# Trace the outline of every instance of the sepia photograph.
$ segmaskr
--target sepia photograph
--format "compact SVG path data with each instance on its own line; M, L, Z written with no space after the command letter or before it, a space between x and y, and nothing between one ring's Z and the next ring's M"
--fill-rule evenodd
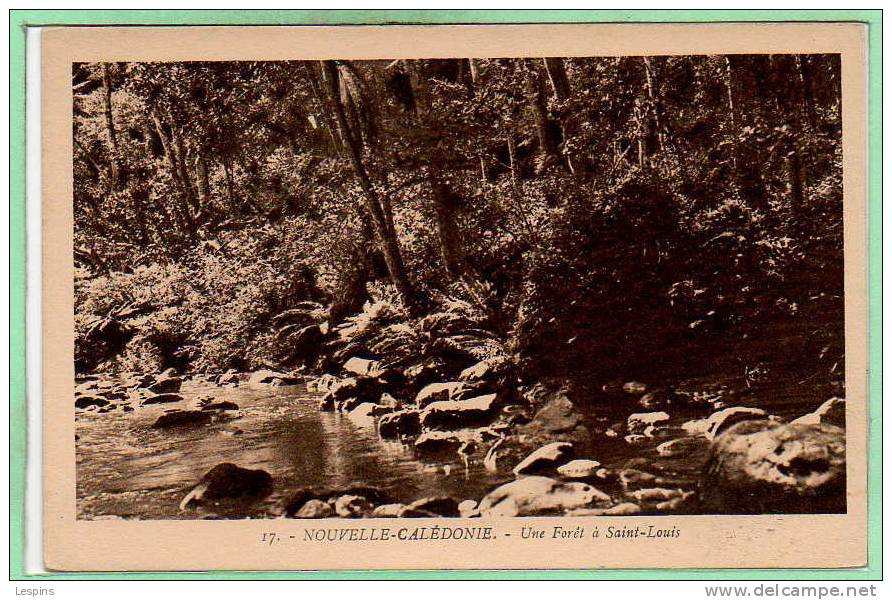
M74 398L77 520L401 518L599 516L846 514L847 503L841 59L839 53L576 56L71 63L74 299Z

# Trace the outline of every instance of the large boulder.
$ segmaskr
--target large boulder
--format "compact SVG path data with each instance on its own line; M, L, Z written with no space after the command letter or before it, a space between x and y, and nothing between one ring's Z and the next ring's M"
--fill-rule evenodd
M337 385L341 380L336 376L329 374L324 374L324 375L307 383L307 389L309 392L320 393L327 393Z
M514 467L513 472L515 476L532 475L540 475L554 472L556 468L571 460L574 456L574 449L572 444L567 442L553 442L541 447L530 454Z
M175 393L179 392L183 381L181 377L162 377L148 387L149 390L158 394L171 393Z
M415 410L402 410L382 416L378 423L378 433L383 438L397 439L404 437L415 437L421 432L420 413Z
M599 461L588 459L576 459L568 462L557 467L556 471L559 476L564 479L583 480L587 480L599 478L598 474L603 471L603 467Z
M293 362L299 360L309 360L316 356L325 338L325 334L318 324L313 324L304 327L289 336L288 362Z
M457 399L466 389L466 385L461 382L442 382L428 384L421 389L416 396L415 401L418 409L422 409L434 402Z
M564 482L546 477L530 476L502 485L491 492L482 499L479 506L479 512L482 517L505 517L561 514L571 510L609 502L610 497L592 486L582 482Z
M497 394L492 393L465 400L452 400L435 402L427 406L421 413L420 420L423 428L434 429L440 429L459 428L487 424L493 419L497 412Z
M367 377L377 377L381 370L381 365L380 361L354 356L346 361L343 366L344 371L354 376Z
M531 421L519 427L519 433L535 444L545 444L557 439L576 443L578 450L591 443L593 435L584 416L576 408L568 397L562 392L553 393L545 391L539 394L537 400L540 404Z
M741 422L720 434L713 442L700 486L700 499L706 512L759 514L774 513L838 513L846 511L846 478L845 431L839 427L823 424L780 424L766 420Z
M187 427L197 425L201 425L210 423L212 419L210 412L199 411L176 411L164 414L157 419L152 426L154 428L170 428Z
M223 463L216 466L205 474L194 488L185 496L180 505L181 511L192 504L199 504L207 500L244 498L258 498L269 494L273 488L272 478L269 473L263 470L255 470L243 468L231 463Z

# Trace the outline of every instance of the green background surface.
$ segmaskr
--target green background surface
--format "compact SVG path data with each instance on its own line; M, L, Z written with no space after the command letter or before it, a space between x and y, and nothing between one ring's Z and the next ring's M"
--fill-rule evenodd
M882 387L882 10L254 10L11 10L10 15L10 501L10 579L41 581L68 580L300 579L304 580L407 579L471 579L712 580L882 580L882 441L881 437ZM25 537L24 515L27 423L25 344L25 297L26 257L25 224L25 32L27 27L61 25L273 25L426 24L703 22L819 21L864 22L868 27L868 203L869 365L868 566L858 569L674 569L548 570L352 571L348 570L269 572L243 571L25 574L24 569ZM833 543L832 531L826 538L815 543Z

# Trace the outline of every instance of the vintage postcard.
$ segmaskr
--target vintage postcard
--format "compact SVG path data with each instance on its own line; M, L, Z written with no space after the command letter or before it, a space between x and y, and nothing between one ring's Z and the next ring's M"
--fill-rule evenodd
M858 24L700 24L266 27L60 27L42 32L45 562L52 570L786 568L862 566L867 556L866 84L865 27Z

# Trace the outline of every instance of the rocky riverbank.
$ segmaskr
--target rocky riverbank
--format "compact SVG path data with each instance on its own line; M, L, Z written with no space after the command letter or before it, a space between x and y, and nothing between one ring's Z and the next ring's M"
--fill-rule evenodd
M181 375L169 370L156 375L126 374L112 378L95 375L78 378L74 401L76 410L100 414L133 412L143 407L162 408L151 427L172 433L240 419L239 404L208 394L186 400L180 393L184 380L199 379L212 389L278 387L303 383L320 398L318 409L373 423L379 437L402 444L424 463L481 467L500 483L476 497L435 496L399 501L386 491L365 484L331 489L324 485L276 490L281 499L269 516L304 518L343 517L450 517L555 515L624 515L631 514L834 512L845 511L845 402L837 397L796 418L774 415L762 408L729 405L718 395L654 387L637 381L607 383L588 407L557 381L524 385L511 361L479 361L450 369L443 363L425 363L402 369L385 367L376 360L353 356L333 373L313 378L301 373L265 370L248 373L229 372L213 376ZM220 455L220 463L181 495L178 508L185 512L222 503L230 507L249 506L277 488L277 474L261 468L246 468ZM236 436L240 430L233 425L228 432Z

